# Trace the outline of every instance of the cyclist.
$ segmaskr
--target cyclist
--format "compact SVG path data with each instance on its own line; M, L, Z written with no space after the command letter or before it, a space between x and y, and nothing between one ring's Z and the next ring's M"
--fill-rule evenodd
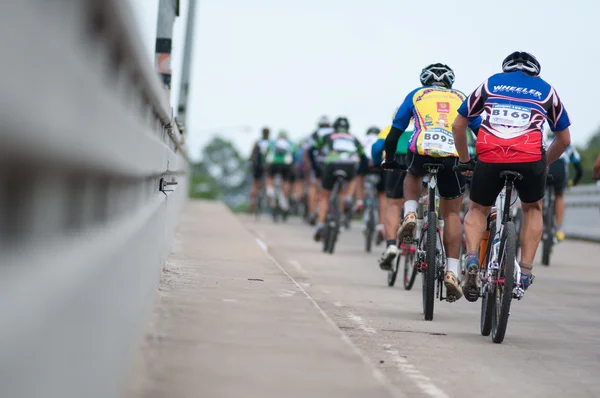
M564 193L565 188L569 185L577 185L580 181L583 175L583 170L578 151L570 144L557 161L553 162L549 167L548 172L553 178L547 183L554 187L555 200L556 238L559 242L564 240L565 236L562 225L563 223L565 210ZM576 174L573 180L569 182L568 175L569 162L574 165ZM545 144L547 148L555 138L554 133L551 131L548 132Z
M281 130L278 134L277 139L270 142L265 155L268 173L266 180L266 192L272 206L274 205L275 195L275 191L273 185L273 179L275 175L280 174L282 178L283 182L282 190L279 199L280 208L285 212L289 209L289 197L294 176L293 170L294 154L295 149L293 144L288 138L286 130Z
M255 210L257 193L263 180L264 170L264 157L266 153L269 142L270 131L268 127L264 127L262 130L262 138L255 142L251 154L249 161L252 169L253 182L250 194L250 211L252 214Z
M378 202L378 217L379 223L376 227L378 245L385 238L385 233L383 224L385 217L386 202L385 189L385 175L383 171L380 167L381 159L378 162L373 160L372 155L372 149L373 147L379 139L380 129L376 127L370 127L366 133L366 138L364 141L363 146L367 157L369 161L369 165L368 174L372 174L379 177L377 185L375 186Z
M569 117L560 99L553 87L539 77L541 67L536 58L529 53L516 51L506 57L502 63L502 73L491 76L466 99L459 109L459 115L453 123L453 132L461 164L474 164L468 153L465 134L467 119L479 115L485 111L487 115L481 126L477 139L478 158L472 177L470 197L471 205L464 224L467 245L466 266L466 277L462 284L463 292L469 301L477 301L480 289L478 251L486 225L486 219L505 183L499 174L505 170L516 171L523 175L523 179L514 183L522 204L523 222L521 237L521 256L522 288L527 289L533 281L532 268L535 253L540 241L543 229L542 203L546 182L546 164L555 163L570 143ZM543 125L546 118L549 122L551 130L555 132L556 138L545 153L543 145Z
M318 196L321 184L322 172L320 164L324 158L317 148L320 141L325 136L333 132L333 129L330 124L328 116L323 115L318 121L318 127L311 135L312 142L310 147L307 151L307 156L312 168L311 179L311 185L309 191L309 213L311 214L310 221L310 225L315 225L316 221L316 209L319 198Z
M379 265L382 270L390 270L394 260L399 253L399 249L396 244L396 235L399 228L401 214L401 210L404 204L404 189L403 189L406 172L399 173L391 172L386 172L385 190L385 194L387 198L387 207L385 217L386 249L379 261ZM384 153L384 149L385 141L392 127L393 126L389 126L379 133L378 140L372 148L372 153L373 161L377 164L381 164ZM405 159L407 152L409 139L413 135L414 130L408 130L399 138L396 153L396 160L402 164L407 164Z
M304 195L307 179L307 163L304 161L306 160L305 153L310 144L307 139L299 141L295 147L296 149L294 155L294 170L295 180L293 186L292 192L292 196L297 203L299 203Z
M333 124L333 132L320 138L316 144L316 149L323 155L322 191L319 199L318 210L318 223L314 235L314 241L320 241L324 224L328 211L330 197L336 178L336 172L340 171L344 172L349 185L356 184L357 190L357 196L362 202L363 194L363 175L362 170L366 170L366 165L368 161L365 155L363 147L359 140L349 132L350 126L346 117L338 117ZM356 181L356 177L359 170L361 170L358 181ZM347 191L352 192L352 188L350 186Z
M444 165L437 175L437 185L440 197L440 209L444 220L443 241L447 254L447 266L444 281L448 295L457 300L461 298L462 294L458 281L459 254L462 232L459 212L465 187L465 177L452 170L458 162L458 155L455 148L450 127L457 114L457 110L466 97L463 93L452 88L455 77L453 70L445 64L437 63L425 67L421 72L420 79L422 86L410 92L396 114L390 131L385 142L386 157L382 164L383 168L393 168L396 164L395 155L399 139L405 132L412 117L415 121L415 131L410 139L407 157L408 171L404 183L404 194L406 201L404 205L405 216L397 236L402 240L413 236L416 224L417 201L421 194L423 177L428 174L423 164L430 163ZM478 117L472 117L470 127L476 132L482 119Z

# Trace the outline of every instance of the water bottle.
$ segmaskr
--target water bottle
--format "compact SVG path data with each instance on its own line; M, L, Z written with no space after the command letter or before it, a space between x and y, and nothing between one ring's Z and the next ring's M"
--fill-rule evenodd
M494 257L494 261L497 261L499 256L500 236L499 232L498 234L497 232L494 237L494 239L492 245L494 251L493 253Z
M417 219L416 232L417 240L420 236L420 234L424 224L424 201L423 197L420 197L418 202L417 213Z

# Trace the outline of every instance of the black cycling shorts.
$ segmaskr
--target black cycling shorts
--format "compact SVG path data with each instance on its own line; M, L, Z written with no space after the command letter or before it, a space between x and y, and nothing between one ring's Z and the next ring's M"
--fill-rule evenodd
M548 173L552 175L552 180L547 181L548 185L552 185L554 187L554 191L556 195L562 195L568 184L568 164L560 159L550 164Z
M261 180L264 174L264 169L261 167L263 166L254 166L252 169L252 173L254 180Z
M314 173L314 178L317 180L321 180L323 175L323 171L324 165L322 164L317 164L315 168L314 166L312 169Z
M545 193L546 181L546 161L544 156L541 161L518 163L487 163L480 161L477 162L474 170L470 187L470 199L477 204L484 206L493 206L498 195L502 190L506 180L500 177L500 173L505 170L518 172L523 176L523 180L515 180L515 184L520 200L524 203L534 203L542 199Z
M400 171L402 172L394 171L386 171L386 197L392 199L402 199L404 196L404 192L403 188L406 171Z
M441 198L449 200L458 198L465 192L466 186L465 177L461 174L453 171L453 167L458 163L458 158L454 157L446 157L438 158L416 154L412 152L408 152L407 159L408 169L410 173L421 178L429 173L422 165L429 163L436 164L441 164L445 167L437 174L437 185L439 194Z
M357 165L354 163L330 163L324 165L323 169L322 180L322 188L326 190L331 191L333 188L336 178L336 172L340 171L344 173L346 182L352 180L356 175L357 169Z
M280 164L270 164L268 168L269 177L273 178L277 174L281 174L283 181L290 181L290 182L294 180L294 175L292 165Z

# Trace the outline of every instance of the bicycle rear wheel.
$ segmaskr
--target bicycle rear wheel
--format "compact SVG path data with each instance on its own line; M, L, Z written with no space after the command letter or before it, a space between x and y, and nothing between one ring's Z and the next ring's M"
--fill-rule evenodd
M374 232L375 232L375 223L373 211L372 207L370 207L368 212L368 216L366 225L365 234L365 251L367 252L371 252L372 245Z
M322 234L321 238L323 243L323 252L328 252L329 238L330 230L329 223L330 225L329 217L329 215L323 227Z
M482 300L480 324L480 331L483 336L489 336L492 328L492 314L494 302L494 292L492 284L488 284L483 287L484 290ZM489 264L493 240L496 233L496 228L495 221L493 221L489 232L489 236L486 247L485 262L482 266L484 267L483 271L487 277L489 271L487 265ZM486 280L489 278L483 278Z
M433 320L435 292L435 284L437 271L436 260L436 250L437 230L436 226L437 218L435 212L428 212L428 224L426 232L427 237L426 244L426 262L427 266L425 271L423 274L423 304L424 320Z
M516 235L514 223L510 221L504 226L502 240L500 246L499 277L494 286L494 298L495 304L492 308L493 315L492 318L492 339L494 343L501 343L504 339L507 327L515 280L515 267Z
M397 276L402 255L402 253L397 256L396 255L396 259L397 260L392 263L392 270L388 271L388 279L387 279L389 287L393 287L397 278Z
M418 272L415 266L415 255L413 251L408 251L404 256L405 261L404 262L404 286L405 290L411 290L414 284Z
M328 225L329 232L327 242L327 252L333 254L335 246L339 232L341 222L340 205L338 198L338 194L341 187L341 185L339 181L334 184L334 186L330 201L330 207L329 211L331 216L329 220Z

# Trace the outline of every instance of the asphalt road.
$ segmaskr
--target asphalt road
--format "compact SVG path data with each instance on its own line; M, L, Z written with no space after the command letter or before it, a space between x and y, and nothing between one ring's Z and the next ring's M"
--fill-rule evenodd
M363 239L356 221L353 230L342 232L334 255L322 254L321 245L311 241L312 229L294 218L283 224L274 224L268 217L257 221L252 217L240 216L244 226L266 245L270 254L306 291L335 323L352 341L388 378L406 397L468 397L482 395L489 397L599 397L600 390L600 244L568 240L555 247L550 268L537 263L533 271L537 279L522 301L514 302L505 341L499 345L479 333L480 302L470 303L462 299L456 303L436 302L434 321L423 321L420 278L411 291L404 291L400 279L392 289L386 285L386 274L377 266L377 258L384 247L374 247L373 253L365 254Z

